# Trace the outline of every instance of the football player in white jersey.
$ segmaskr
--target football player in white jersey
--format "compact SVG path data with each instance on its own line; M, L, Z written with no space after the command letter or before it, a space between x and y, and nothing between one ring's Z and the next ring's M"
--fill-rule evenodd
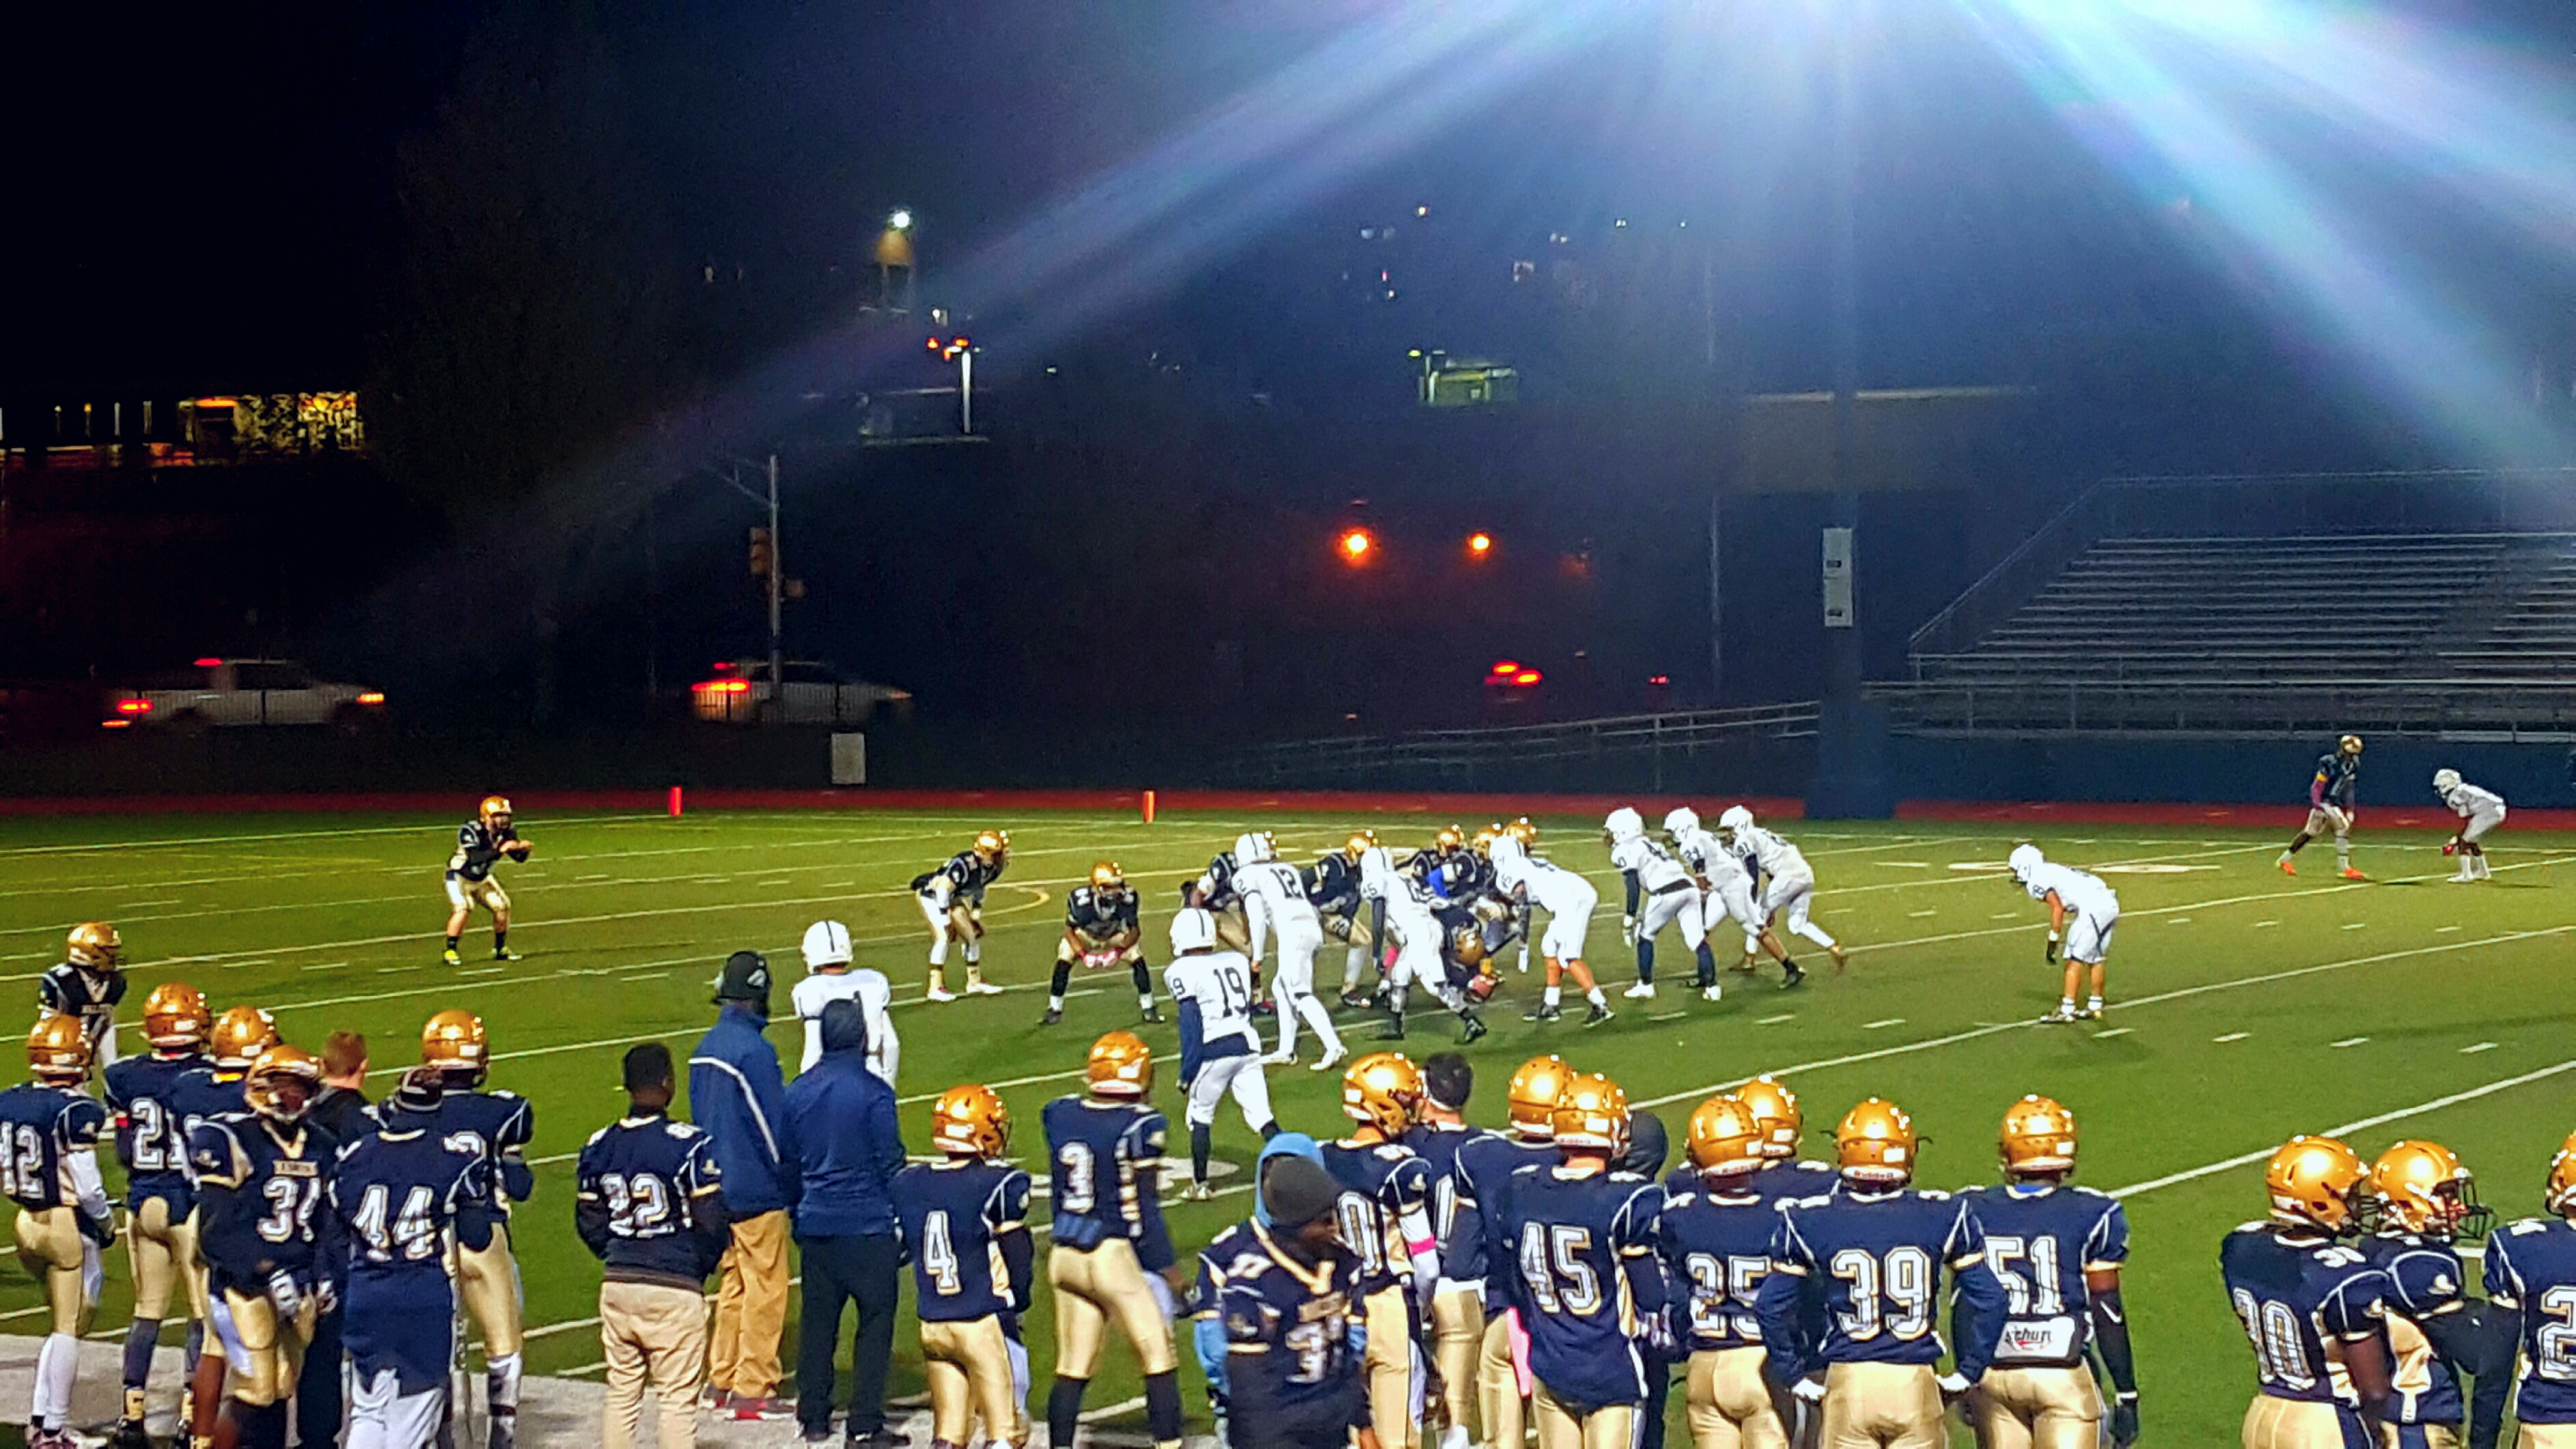
M1250 963L1240 952L1219 948L1216 921L1205 908L1185 907L1176 913L1169 932L1173 958L1166 970L1166 985L1178 1008L1182 1060L1181 1079L1187 1094L1185 1121L1190 1135L1193 1182L1191 1197L1203 1199L1214 1195L1208 1181L1212 1129L1220 1102L1230 1091L1247 1122L1266 1141L1279 1131L1262 1071L1258 1032L1253 1024Z
M1276 844L1269 831L1244 834L1236 843L1235 887L1243 902L1249 936L1248 956L1257 973L1269 937L1276 936L1279 962L1272 981L1280 1009L1278 1046L1267 1061L1282 1066L1294 1062L1297 1030L1301 1018L1324 1044L1324 1054L1312 1069L1320 1072L1336 1067L1347 1054L1328 1011L1314 992L1314 962L1324 937L1322 920L1308 896L1299 870L1276 859Z
M1755 970L1758 954L1767 952L1784 967L1783 987L1800 986L1805 975L1760 914L1753 880L1742 861L1702 825L1698 813L1686 806L1669 811L1663 824L1679 858L1698 878L1701 892L1704 929L1712 939L1730 921L1744 934L1743 959L1734 969L1749 974Z
M799 1072L811 1070L823 1056L821 1017L826 1006L833 1000L853 1000L863 1009L867 1035L866 1061L870 1072L892 1087L896 1081L901 1046L890 1017L890 984L883 973L872 968L853 968L851 936L845 924L830 920L813 923L802 938L802 954L809 974L794 986L790 995L797 1017L804 1023L804 1045Z
M1471 1003L1448 984L1441 949L1445 933L1433 911L1433 900L1426 885L1398 868L1386 846L1368 848L1360 859L1361 895L1377 909L1376 938L1393 940L1398 950L1388 980L1389 1023L1379 1034L1384 1041L1404 1038L1406 1004L1410 988L1417 980L1464 1023L1461 1043L1472 1042L1488 1032Z
M1549 923L1539 942L1546 970L1542 1004L1525 1019L1550 1022L1560 1017L1561 979L1570 973L1590 1004L1586 1027L1612 1019L1605 998L1583 958L1590 916L1598 901L1597 891L1582 876L1531 855L1519 835L1508 831L1491 842L1490 850L1498 888L1550 913Z
M1683 942L1694 953L1698 969L1697 982L1708 1001L1721 997L1713 954L1706 942L1700 895L1692 876L1675 856L1646 835L1642 818L1634 808L1620 807L1605 818L1604 829L1613 864L1623 875L1626 902L1622 920L1623 933L1636 952L1638 982L1623 994L1631 999L1650 999L1656 994L1653 980L1656 936L1668 925L1679 923Z
M2445 767L2434 772L2433 786L2445 805L2463 818L2463 826L2444 847L2444 853L2458 856L2459 868L2452 881L2469 882L2491 878L2481 840L2506 818L2507 806L2501 795L2464 781L2458 770Z
M1730 805L1720 816L1719 837L1724 844L1765 879L1758 904L1766 921L1783 916L1790 931L1827 948L1839 972L1847 962L1847 952L1832 936L1809 920L1815 881L1812 870L1802 853L1784 838L1757 825L1748 808Z
M2064 984L2061 1005L2040 1021L2050 1025L2103 1017L2107 951L2120 912L2116 894L2096 875L2048 862L2036 845L2021 844L2012 851L2007 861L2012 875L2032 899L2045 902L2051 912L2046 957L2053 965L2064 954ZM2091 976L2089 1003L2079 1014L2075 996L2088 967Z

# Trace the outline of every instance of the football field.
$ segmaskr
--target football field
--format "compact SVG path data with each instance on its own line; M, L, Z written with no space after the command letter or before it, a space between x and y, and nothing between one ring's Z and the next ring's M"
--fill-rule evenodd
M1819 923L1854 948L1847 976L1810 950L1811 984L1796 993L1728 973L1720 1004L1669 983L1654 1001L1617 1000L1634 973L1617 934L1618 885L1594 820L1540 816L1542 853L1588 873L1603 892L1592 957L1620 1015L1604 1027L1522 1022L1539 980L1504 968L1470 1119L1499 1125L1502 1081L1521 1059L1549 1050L1613 1077L1679 1134L1698 1100L1755 1073L1779 1073L1806 1104L1808 1157L1830 1157L1833 1121L1868 1094L1902 1103L1926 1137L1922 1186L1953 1187L1992 1179L1996 1120L2024 1092L2058 1096L2082 1124L2081 1181L2127 1198L2136 1243L2128 1278L2149 1444L2231 1444L2254 1375L2215 1271L2219 1235L2264 1210L2260 1160L2292 1132L2337 1131L2369 1157L2403 1136L2434 1137L2459 1151L2504 1219L2533 1213L2551 1152L2576 1123L2576 838L2505 829L2491 840L2492 882L2454 886L2430 810L2419 828L2356 835L2365 884L2335 879L2330 842L2310 848L2295 879L2272 868L2284 831L2181 826L1784 825L1817 868ZM461 970L440 965L441 869L461 816L303 816L20 819L0 822L0 972L28 1002L70 923L104 917L122 929L131 965L123 1041L135 1051L142 995L171 976L196 983L216 1006L268 1006L288 1039L311 1047L343 1026L370 1038L380 1095L434 1010L464 1006L488 1022L497 1085L534 1101L537 1192L515 1221L526 1291L530 1373L597 1376L596 1264L573 1233L573 1158L589 1134L621 1112L617 1057L633 1041L659 1037L683 1058L713 1017L708 985L728 951L757 948L778 968L782 1012L806 924L837 917L894 984L907 1141L925 1148L928 1101L949 1084L978 1079L1002 1091L1017 1123L1014 1156L1042 1168L1039 1105L1078 1085L1084 1049L1097 1032L1136 1024L1124 973L1078 977L1063 1026L1038 1026L1066 891L1099 859L1117 859L1145 896L1148 949L1158 964L1177 885L1248 827L1275 830L1283 858L1306 862L1360 824L1403 847L1445 821L1417 815L1358 818L958 814L780 810L662 816L520 817L536 857L501 873L517 904L516 963L493 964L478 921ZM2057 970L2042 961L2045 914L2001 873L2006 850L2030 837L2055 860L2101 872L2122 898L2107 1021L2069 1029L2030 1024L2057 1001ZM985 966L1006 996L924 1003L923 930L905 884L990 824L1012 831L1011 866L986 903ZM1338 1077L1273 1068L1271 1088L1284 1125L1324 1135L1339 1131ZM1249 1210L1239 1171L1218 1201L1170 1207L1176 1240L1189 1252ZM42 1332L37 1286L16 1271L0 1276L0 1332ZM126 1262L114 1249L96 1334L121 1339L127 1314ZM1118 1406L1139 1393L1131 1356L1114 1348L1089 1403ZM1258 1145L1229 1104L1216 1129L1219 1159L1246 1165ZM1042 1274L1029 1334L1042 1405L1052 1318ZM1455 1023L1418 1012L1410 1054L1446 1049ZM895 1393L919 1392L917 1342L898 1328ZM1668 933L1659 975L1686 983L1690 958ZM1155 1099L1178 1125L1176 1062L1158 1074ZM791 1020L771 1035L792 1070L802 1034ZM1342 1013L1356 1050L1369 1047L1374 1023ZM1194 1365L1182 1371L1194 1420L1205 1416ZM1318 975L1337 986L1341 950L1329 942ZM1175 1027L1142 1028L1160 1052L1176 1050Z

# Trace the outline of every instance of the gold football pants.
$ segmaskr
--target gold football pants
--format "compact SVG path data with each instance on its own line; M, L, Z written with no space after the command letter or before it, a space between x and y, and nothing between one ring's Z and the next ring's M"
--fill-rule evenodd
M1368 1295L1362 1304L1367 1333L1364 1363L1371 1417L1381 1449L1417 1449L1421 1433L1415 1396L1414 1347L1405 1286L1396 1283Z
M77 1336L86 1332L93 1301L87 1284L89 1244L79 1230L76 1207L63 1206L37 1211L20 1210L14 1224L17 1253L22 1266L45 1286L52 1333Z
M232 1330L223 1345L229 1370L225 1390L228 1396L254 1408L280 1403L293 1396L318 1310L318 1302L307 1296L293 1319L281 1319L271 1298L226 1289L221 1301Z
M1442 1381L1444 1413L1448 1426L1468 1428L1479 1397L1475 1366L1485 1328L1481 1285L1472 1288L1448 1287L1436 1292L1432 1305L1432 1339L1434 1360Z
M1498 1314L1486 1321L1475 1365L1481 1443L1500 1449L1520 1449L1524 1444L1527 1419L1511 1347L1510 1316Z
M2267 1395L2258 1395L2249 1406L2242 1424L2242 1449L2345 1449L2344 1425L2349 1412L2332 1403L2289 1400Z
M1763 1374L1766 1351L1759 1346L1693 1352L1688 1360L1685 1397L1687 1421L1694 1449L1787 1449L1788 1435Z
M1143 1375L1172 1372L1178 1367L1172 1332L1159 1302L1147 1284L1131 1240L1115 1237L1088 1251L1056 1246L1049 1251L1048 1275L1055 1292L1058 1323L1057 1376L1088 1380L1094 1376L1110 1322L1134 1343Z
M523 1302L506 1223L495 1223L491 1242L481 1251L457 1246L455 1272L459 1299L482 1334L487 1361L520 1353L523 1336Z
M2543 1425L2521 1424L2516 1441L2516 1449L2576 1449L2576 1425Z
M1822 1411L1821 1449L1944 1449L1943 1407L1936 1374L1930 1366L1875 1363L1839 1363L1828 1367Z
M2095 1449L2101 1439L2100 1423L2105 1413L2098 1386L2089 1369L2080 1366L1994 1367L1981 1379L1971 1397L1971 1417L1984 1449Z
M1543 1382L1533 1384L1532 1411L1537 1429L1538 1449L1633 1449L1638 1409L1631 1405L1603 1406L1578 1416L1572 1408L1556 1399Z
M126 1235L134 1287L134 1316L155 1321L166 1317L174 1287L185 1282L192 1320L203 1321L208 1317L207 1284L203 1271L197 1265L197 1226L193 1211L173 1223L168 1217L169 1203L165 1198L148 1198L140 1209L130 1215Z
M996 1315L969 1320L919 1323L924 1365L931 1402L933 1441L962 1449L970 1443L975 1420L980 1413L991 1445L1014 1445L1022 1441L1025 1419L1017 1398L1006 1336Z

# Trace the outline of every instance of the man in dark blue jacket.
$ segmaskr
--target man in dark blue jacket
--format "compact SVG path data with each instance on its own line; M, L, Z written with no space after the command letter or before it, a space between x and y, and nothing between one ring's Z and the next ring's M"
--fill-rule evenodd
M778 1054L766 1038L772 975L762 955L742 950L726 961L715 998L720 1016L690 1057L689 1093L693 1122L708 1134L721 1176L723 1206L730 1219L731 1245L724 1255L709 1348L708 1406L739 1421L792 1417L794 1407L773 1397L780 1371L779 1354L789 1280L788 1251L792 1175L781 1163L784 1090Z
M829 1440L836 1340L845 1306L854 1299L853 1384L844 1432L852 1449L887 1449L904 1441L885 1431L883 1401L896 1310L901 1257L890 1187L906 1160L892 1089L868 1069L865 1013L853 1000L828 1003L821 1020L823 1055L786 1093L781 1149L802 1257L803 1290L798 1361L798 1413L805 1443Z

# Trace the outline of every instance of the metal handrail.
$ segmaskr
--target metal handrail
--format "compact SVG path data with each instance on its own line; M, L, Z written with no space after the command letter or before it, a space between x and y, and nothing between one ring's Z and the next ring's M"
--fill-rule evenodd
M1760 706L1615 716L1539 724L1417 731L1395 736L1324 737L1251 746L1235 754L1237 769L1299 778L1410 768L1463 772L1487 765L1696 752L1729 741L1764 738L1791 739L1812 735L1821 713L1815 701Z

